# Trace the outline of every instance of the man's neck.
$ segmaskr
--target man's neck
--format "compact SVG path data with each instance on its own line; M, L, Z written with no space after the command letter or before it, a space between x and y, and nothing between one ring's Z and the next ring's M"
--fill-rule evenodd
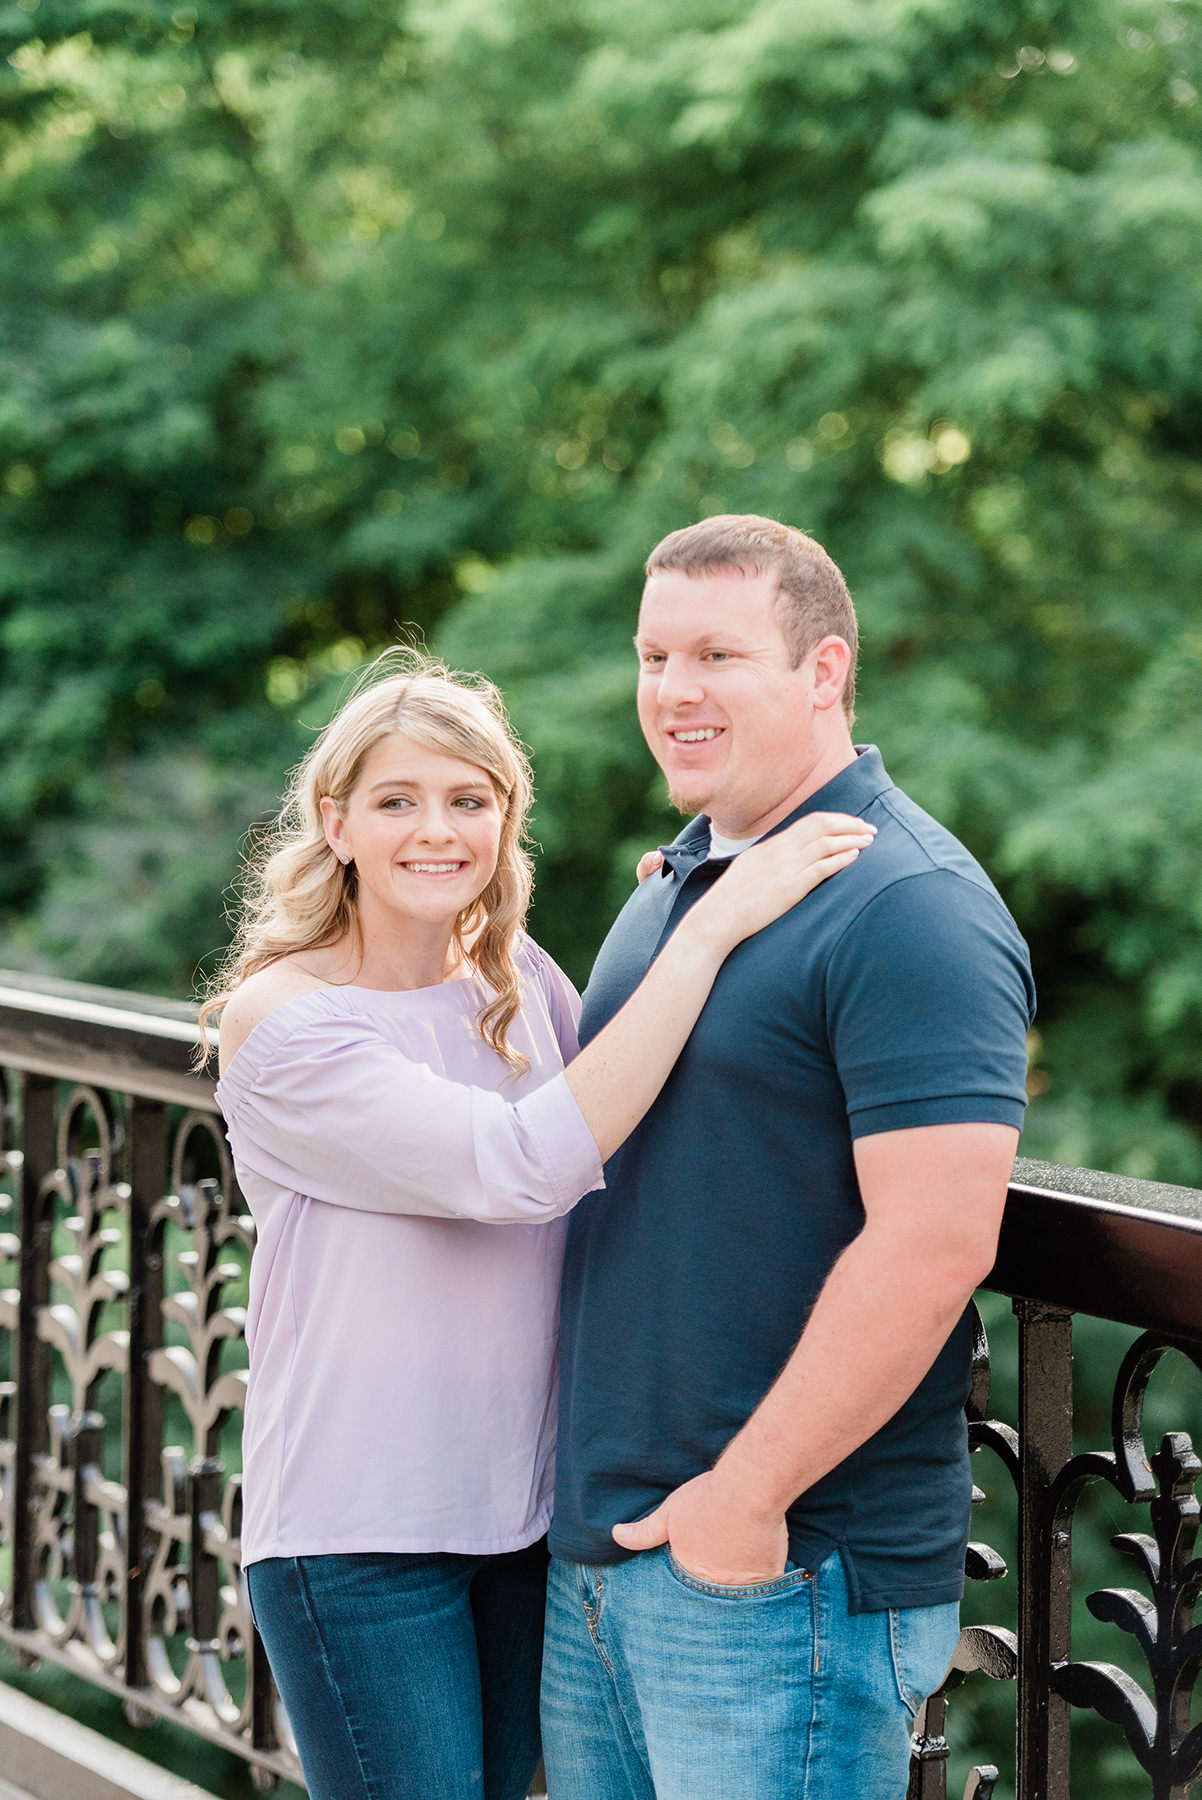
M712 825L722 837L737 839L759 838L782 822L856 760L856 752L848 731L844 731L820 756L787 796L757 817L749 819L744 815L723 814L717 811L707 813Z

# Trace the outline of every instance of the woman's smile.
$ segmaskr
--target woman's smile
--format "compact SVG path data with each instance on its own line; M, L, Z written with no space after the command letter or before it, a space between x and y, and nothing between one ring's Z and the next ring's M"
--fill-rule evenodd
M488 774L472 763L392 733L374 746L343 809L323 801L328 837L336 853L354 864L358 908L364 920L422 932L450 932L457 917L474 903L495 875L503 823L502 803Z

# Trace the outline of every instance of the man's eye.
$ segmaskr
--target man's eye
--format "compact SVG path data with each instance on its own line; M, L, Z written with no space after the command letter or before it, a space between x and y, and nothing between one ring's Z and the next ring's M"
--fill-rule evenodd
M723 661L729 659L729 653L718 651L707 652L709 660L714 661Z

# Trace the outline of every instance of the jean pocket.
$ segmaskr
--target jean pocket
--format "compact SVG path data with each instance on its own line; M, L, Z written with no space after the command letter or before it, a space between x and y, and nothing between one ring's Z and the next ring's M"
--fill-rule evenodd
M941 1684L949 1670L959 1637L959 1606L956 1601L940 1605L890 1610L890 1636L895 1675L900 1696L913 1717L924 1702Z
M678 1582L692 1591L713 1597L735 1599L749 1599L766 1597L812 1581L813 1572L789 1563L781 1576L762 1582L734 1585L711 1582L693 1574L681 1565L668 1547L666 1554L668 1568Z

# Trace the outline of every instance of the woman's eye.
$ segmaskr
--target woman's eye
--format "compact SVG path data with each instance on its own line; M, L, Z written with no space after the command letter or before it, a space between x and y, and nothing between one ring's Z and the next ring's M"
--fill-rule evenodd
M484 803L478 798L474 796L461 796L453 803L456 805L473 812L480 810Z
M389 796L381 802L382 809L399 810L412 804L408 797L402 796Z

